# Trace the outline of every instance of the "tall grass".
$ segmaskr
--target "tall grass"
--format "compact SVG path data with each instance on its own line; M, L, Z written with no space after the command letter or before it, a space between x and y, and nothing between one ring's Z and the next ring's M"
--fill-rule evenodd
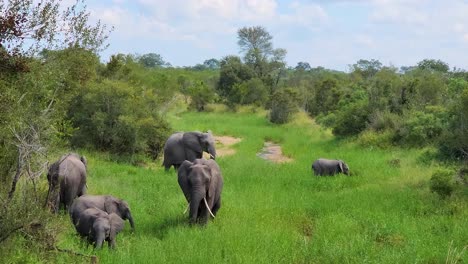
M243 138L235 147L236 154L217 158L224 177L223 203L216 219L201 227L188 225L187 216L182 215L186 204L178 185L175 170L165 172L159 161L146 167L138 167L110 161L104 154L86 153L89 161L89 193L114 195L129 201L136 225L136 232L131 234L128 226L117 238L117 249L96 251L80 243L71 223L66 217L57 217L68 228L62 235L59 247L89 254L96 254L102 263L363 263L444 263L451 248L464 248L468 243L468 213L466 195L443 200L429 191L428 182L435 165L429 165L417 162L422 151L393 149L389 150L365 149L351 142L336 139L302 115L290 124L279 126L268 123L263 113L185 113L171 121L174 128L179 131L210 130L217 135L227 135ZM344 159L348 164L353 176L315 177L311 171L311 163L319 157ZM286 155L293 159L292 163L274 164L256 157L266 139L281 144ZM460 262L468 262L466 251L462 251ZM73 257L75 262L88 262L85 258ZM399 166L393 166L390 160L400 159Z

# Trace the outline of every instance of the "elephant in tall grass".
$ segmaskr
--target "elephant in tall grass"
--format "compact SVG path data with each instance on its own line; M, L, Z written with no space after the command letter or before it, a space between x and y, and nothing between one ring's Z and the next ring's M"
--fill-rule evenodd
M223 179L220 168L214 160L197 159L192 162L188 161L183 162L178 171L178 183L185 196L190 208L189 215L190 223L194 223L198 222L204 224L207 222L209 215L214 217L221 206L221 194L223 186Z
M125 201L110 195L85 195L76 199L71 206L69 211L73 224L76 225L79 219L79 216L81 212L89 208L96 208L101 210L109 214L114 213L124 220L129 220L133 232L134 230L134 222L128 203Z
M315 160L312 165L312 168L316 176L320 176L325 175L332 176L339 173L342 173L346 175L349 175L349 168L347 164L343 161L341 160L332 160L320 158L320 159Z
M49 166L47 176L49 187L46 202L52 210L53 212L57 213L61 204L63 204L65 210L67 210L75 198L85 194L87 188L86 184L87 172L87 162L85 157L74 153L70 153L61 157L58 161Z
M167 171L172 165L177 171L180 166L185 160L191 161L202 158L203 151L209 153L211 158L215 160L216 156L215 141L213 136L210 132L204 133L196 131L192 132L178 132L171 135L166 142L164 146L164 158L163 165Z
M78 233L83 237L87 238L89 243L94 243L95 248L100 249L104 241L108 241L109 248L114 248L116 243L116 237L119 232L123 230L124 226L124 220L120 218L117 214L113 213L108 214L108 213L99 209L94 207L95 208L89 208L79 212L77 216L78 220L75 224L75 228Z

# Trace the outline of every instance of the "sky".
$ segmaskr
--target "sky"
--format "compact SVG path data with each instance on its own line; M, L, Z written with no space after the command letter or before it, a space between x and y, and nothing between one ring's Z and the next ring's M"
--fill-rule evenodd
M299 62L307 62L313 67L320 66L331 69L347 71L350 65L361 59L377 59L385 65L398 67L415 65L423 59L440 59L451 66L468 70L468 0L300 0L294 1L272 0L86 0L87 6L92 21L100 20L103 24L114 27L107 42L111 45L100 54L103 61L107 61L112 53L136 54L157 53L174 66L192 66L211 58L219 59L228 55L241 55L237 40L237 29L248 26L264 26L273 37L273 47L287 49L286 61L288 65L294 67Z

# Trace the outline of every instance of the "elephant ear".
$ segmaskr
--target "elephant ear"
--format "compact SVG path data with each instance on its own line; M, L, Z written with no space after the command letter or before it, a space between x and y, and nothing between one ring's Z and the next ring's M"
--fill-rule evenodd
M85 156L81 156L80 159L82 163L83 163L86 168L87 168L87 160Z
M116 234L123 230L125 221L115 213L111 213L110 215L109 213L110 231L111 236Z
M196 153L200 153L200 155L203 151L203 148L201 143L200 140L202 136L202 133L198 132L187 132L183 134L183 136L182 140L185 148L192 151ZM193 158L187 156L187 159L192 160L193 160L197 157Z
M342 172L344 172L343 165L343 161L339 160L338 163L339 168L340 172L344 173Z
M209 160L208 159L207 164L209 167L211 176L210 178L210 182L208 192L208 197L211 198L215 196L217 186L219 185L218 182L221 178L221 174L220 169L216 162L213 160Z
M115 198L111 196L107 196L105 199L104 206L104 211L110 214L110 213L114 213L119 211L118 210L119 203Z
M193 163L187 160L185 160L181 165L178 170L178 181L179 185L183 192L185 196L187 201L190 202L190 189L188 177L189 174Z

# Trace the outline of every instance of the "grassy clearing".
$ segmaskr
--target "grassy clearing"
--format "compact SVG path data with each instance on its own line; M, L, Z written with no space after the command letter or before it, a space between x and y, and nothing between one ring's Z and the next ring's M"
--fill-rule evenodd
M292 124L281 126L268 124L263 113L184 113L178 118L172 118L173 128L181 131L210 129L217 135L227 135L243 138L235 147L236 154L217 159L224 176L223 204L216 219L204 227L190 227L182 213L185 208L184 198L177 183L175 171L165 172L158 162L144 168L110 161L104 154L85 153L89 160L89 192L95 194L111 194L128 200L136 223L136 233L131 235L128 224L118 238L116 251L105 250L94 252L80 243L68 218L64 216L57 217L67 228L62 234L60 247L99 256L101 263L334 263L445 263L449 249L459 251L468 244L468 227L466 223L468 215L466 195L443 200L429 191L428 182L435 165L418 163L421 150L387 150L365 149L350 142L337 140L301 114ZM318 157L338 158L348 161L353 177L340 176L319 178L312 176L310 164ZM284 154L294 159L292 163L274 164L256 157L266 139L282 144ZM400 159L399 167L393 166L390 161ZM75 256L74 261L89 261ZM468 262L466 251L462 261ZM62 256L59 262L68 257Z

